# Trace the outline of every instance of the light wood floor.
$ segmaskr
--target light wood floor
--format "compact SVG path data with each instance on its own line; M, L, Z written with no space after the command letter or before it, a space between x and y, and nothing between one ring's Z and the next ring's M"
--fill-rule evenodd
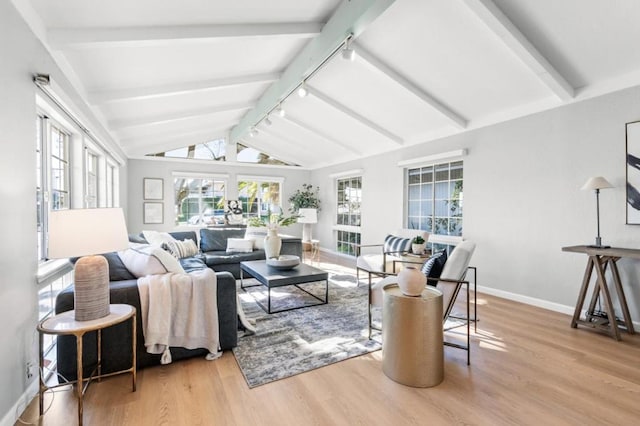
M381 368L380 351L252 389L248 388L231 352L227 352L215 362L198 358L145 369L138 372L138 391L131 393L130 376L113 377L91 385L85 397L85 425L403 425L407 424L434 425L640 425L640 335L623 334L623 341L617 342L609 337L584 329L570 329L568 316L486 295L478 294L479 320L477 333L472 337L472 366L466 366L466 352L453 348L445 347L445 380L435 388L420 389L403 386L387 378ZM50 409L40 421L41 425L76 425L76 402L70 391L55 392ZM37 423L37 397L22 416L23 420ZM45 407L51 402L52 395L47 395Z

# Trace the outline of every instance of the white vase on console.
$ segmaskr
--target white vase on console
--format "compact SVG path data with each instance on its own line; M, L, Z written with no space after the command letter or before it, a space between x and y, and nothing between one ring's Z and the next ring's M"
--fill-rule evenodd
M277 229L269 229L267 235L264 239L265 259L275 258L279 258L282 243L281 238L278 236Z

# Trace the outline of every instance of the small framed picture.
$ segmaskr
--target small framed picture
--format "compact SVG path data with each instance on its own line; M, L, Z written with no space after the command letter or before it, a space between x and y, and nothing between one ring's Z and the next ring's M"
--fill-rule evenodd
M163 200L163 179L159 178L143 178L143 196L145 200Z
M163 224L163 202L145 202L143 212L143 224Z

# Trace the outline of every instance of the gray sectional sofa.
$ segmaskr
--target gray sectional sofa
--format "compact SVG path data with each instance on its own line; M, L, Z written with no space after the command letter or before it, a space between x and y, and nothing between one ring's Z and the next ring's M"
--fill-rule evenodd
M179 260L186 272L198 269L209 267L216 272L220 345L222 350L229 350L237 345L238 321L236 299L236 280L240 275L240 261L265 259L264 250L255 250L250 253L226 253L226 238L242 238L245 232L244 228L200 229L201 254ZM104 255L109 264L110 280L110 302L114 304L129 304L137 308L137 368L160 364L161 355L149 354L145 350L140 311L140 301L136 279L126 268L116 253L108 253ZM108 373L128 368L131 364L131 324L127 322L102 330L102 373ZM76 380L76 345L74 336L59 336L57 346L58 373L68 380ZM96 349L97 337L95 332L83 336L83 370L88 377L97 361L97 353ZM56 314L74 309L74 288L72 284L57 295L55 306ZM302 255L302 246L300 238L292 237L283 237L282 254ZM209 352L205 349L188 349L171 347L171 354L174 361L195 356L204 356ZM196 233L192 231L170 233L175 238L181 240L190 239L197 241ZM141 234L128 236L131 242L146 243L145 238Z

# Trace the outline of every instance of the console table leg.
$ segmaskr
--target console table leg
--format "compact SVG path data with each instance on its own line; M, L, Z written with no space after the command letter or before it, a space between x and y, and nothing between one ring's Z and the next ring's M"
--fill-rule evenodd
M571 328L577 328L577 321L579 320L582 308L586 295L588 287L592 274L594 263L593 257L589 256L581 288L579 294L574 313L571 323Z
M609 325L610 332L616 340L620 340L620 335L615 316L615 312L613 306L607 284L604 274L604 270L600 262L596 262L595 266L597 274L597 283L603 295L608 317Z
M628 307L626 299L621 282L618 269L616 263L619 258L614 258L610 260L612 273L615 285L622 311L626 327L629 334L635 334L635 332L633 324Z

